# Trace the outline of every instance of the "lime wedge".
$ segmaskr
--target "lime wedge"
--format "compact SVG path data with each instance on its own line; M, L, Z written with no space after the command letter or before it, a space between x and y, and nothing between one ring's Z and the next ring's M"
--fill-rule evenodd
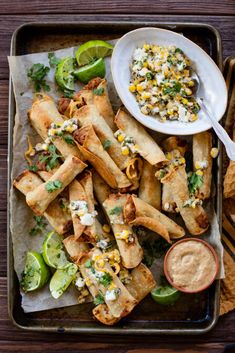
M88 83L92 78L99 77L103 78L104 77L106 72L105 68L105 64L104 59L101 58L97 60L90 64L83 66L77 70L73 71L75 72L73 73L76 78L83 83Z
M43 242L43 253L42 253L44 260L48 266L58 269L63 269L67 267L71 264L67 259L66 255L63 249L63 245L61 237L57 233L53 232L49 232Z
M31 251L27 253L25 267L22 276L21 284L22 288L25 292L29 292L40 288L44 286L49 279L50 275L50 271L46 265L41 254L38 253L33 251Z
M94 59L103 58L107 56L111 55L113 49L112 45L102 40L91 40L81 45L77 50L75 55L79 66L85 65L89 63Z
M164 305L168 305L173 304L177 301L180 296L180 291L169 285L165 285L167 286L159 286L153 289L151 293L152 298L158 303Z
M66 57L59 62L56 68L55 74L55 78L57 83L63 91L64 90L74 90L74 77L72 74L74 70L74 58L70 57Z
M58 299L66 290L72 281L75 279L78 268L75 264L71 263L70 264L67 268L61 269L57 269L55 273L53 275L51 279L49 287L50 289L51 294L53 298Z

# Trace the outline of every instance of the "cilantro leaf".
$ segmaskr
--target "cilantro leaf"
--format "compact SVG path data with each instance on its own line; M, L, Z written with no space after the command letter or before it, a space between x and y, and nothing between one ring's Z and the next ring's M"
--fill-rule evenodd
M30 230L29 234L32 236L34 236L43 231L46 225L46 223L44 223L45 218L42 216L35 216L32 218L36 221L36 225Z
M58 159L62 158L61 157L61 155L57 153L56 147L52 144L48 146L48 152L45 154L41 154L39 157L39 161L46 164L46 169L47 171L51 170L57 166L58 164Z
M33 172L37 172L39 168L38 167L37 165L31 165L27 167L28 170Z
M51 69L43 64L38 63L33 65L32 66L27 72L27 76L31 79L34 84L34 88L36 92L38 92L42 89L44 89L46 91L50 91L50 87L49 86L46 82L45 78L47 74L50 70Z
M57 66L59 64L60 60L60 59L56 57L54 52L49 52L48 55L49 63L51 67Z
M72 100L74 93L74 91L66 90L64 90L63 93L64 93L64 97L67 98L71 98Z
M105 140L103 144L103 147L105 150L109 148L111 145L112 144L110 140Z
M92 261L91 260L87 260L85 263L85 267L87 268L91 268L92 266Z
M175 53L181 53L182 55L183 51L179 48L176 48L175 51Z
M71 145L75 145L74 140L71 136L67 135L63 135L62 137L67 144Z
M99 283L101 283L104 287L108 287L110 285L112 281L112 277L109 273L105 273L102 277L99 278Z
M203 183L203 177L199 175L196 174L196 172L193 172L188 178L188 185L189 193L194 195L197 190Z
M115 215L116 214L117 215L121 213L122 211L122 207L118 206L115 207L109 211L109 215Z
M166 251L170 248L171 244L167 243L164 239L161 238L156 240L151 241L151 240L144 241L142 245L144 250L144 257L143 261L146 265L147 267L151 267L151 266L156 258L160 258L161 256L165 254Z
M176 94L180 92L182 86L181 85L179 82L175 82L173 86L174 87L167 87L163 89L163 94L169 94L169 95L174 97Z
M46 191L49 193L51 193L61 188L62 186L62 182L58 180L54 180L56 181L48 181L45 186Z
M96 305L103 304L104 302L104 298L102 294L97 294L99 295L95 295L97 296L95 297L93 302L95 306Z
M101 88L97 88L93 89L93 94L100 96L104 93L104 88L100 87Z

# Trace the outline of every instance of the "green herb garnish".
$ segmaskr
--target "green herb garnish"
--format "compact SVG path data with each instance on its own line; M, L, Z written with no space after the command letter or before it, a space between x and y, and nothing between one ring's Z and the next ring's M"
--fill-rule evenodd
M98 296L97 294L93 302L95 306L96 305L103 304L104 302L104 298L102 294L98 294Z
M57 151L55 146L51 144L48 148L48 154L43 154L39 156L39 161L46 164L46 170L48 171L54 168L58 165L58 159L61 158L61 155L56 153L58 152Z
M103 144L103 147L105 150L109 148L111 145L112 144L110 140L105 140Z
M63 93L64 93L64 97L67 98L68 98L72 99L75 91L71 90L64 90Z
M99 278L99 283L101 283L104 287L108 287L110 285L112 281L112 277L109 273L105 273L102 277Z
M197 190L203 183L203 177L199 175L196 174L196 172L193 172L188 178L188 185L189 193L194 195Z
M147 267L151 267L154 261L154 259L159 258L163 255L164 255L166 251L170 248L171 244L167 243L166 240L162 239L157 239L159 240L150 241L152 240L145 241L143 242L144 256L143 262L145 263Z
M109 215L115 215L116 214L117 215L121 213L122 211L122 207L118 206L115 207L109 211Z
M62 186L62 182L58 180L54 180L56 181L48 181L45 186L46 191L49 193L51 193L61 188Z
M37 165L31 165L27 167L28 170L33 172L37 172L39 169Z
M91 260L87 260L85 263L85 267L87 268L91 268L92 266L92 261Z
M36 225L30 230L29 234L32 236L34 236L43 231L46 225L46 223L44 223L45 218L42 216L33 216L33 218L36 222Z
M75 145L74 140L71 136L67 135L63 135L62 137L65 142L70 145Z
M49 63L51 67L57 66L59 64L60 60L60 59L56 57L54 52L49 52L48 55Z
M42 89L44 89L46 91L50 91L50 87L49 86L46 82L45 78L47 74L50 70L50 68L42 64L38 63L33 65L32 66L27 72L27 76L31 79L34 84L34 88L36 92L38 92Z
M146 75L147 80L152 80L154 76L155 75L151 72L147 72Z
M167 94L174 97L176 94L180 92L181 88L181 84L178 82L177 82L172 86L174 87L167 87L163 89L163 93L164 95Z
M93 94L100 96L104 93L104 88L100 87L102 88L97 88L93 89Z
M179 53L183 54L183 52L180 48L176 48L175 51L175 53Z

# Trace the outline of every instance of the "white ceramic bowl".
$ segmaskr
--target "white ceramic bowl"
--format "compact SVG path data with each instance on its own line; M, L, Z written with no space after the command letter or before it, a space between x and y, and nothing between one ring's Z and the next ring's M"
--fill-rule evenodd
M156 118L142 114L136 101L134 94L129 91L130 75L130 67L134 50L146 43L151 44L156 44L162 46L174 45L180 48L188 56L192 63L193 68L201 80L200 89L197 94L203 100L207 107L213 114L216 120L220 120L225 112L227 103L227 90L225 82L221 72L209 55L196 44L183 36L174 32L168 30L157 28L141 28L129 32L119 39L114 48L111 61L111 68L113 79L118 95L127 109L140 123L153 130L167 134L182 135L188 135L197 133L210 129L211 125L205 114L200 109L198 121L185 123L178 121L171 121L161 122Z

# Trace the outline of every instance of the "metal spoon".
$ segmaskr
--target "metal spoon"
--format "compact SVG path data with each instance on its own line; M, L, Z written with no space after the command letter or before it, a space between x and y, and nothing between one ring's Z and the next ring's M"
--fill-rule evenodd
M200 106L202 110L206 115L209 119L214 130L220 140L221 140L225 147L227 155L228 156L230 160L235 161L235 144L231 139L225 130L213 116L204 103L201 98L197 97L196 96L196 100ZM199 89L200 85L200 80L196 72L193 72L191 76L192 78L196 83L195 95L196 95Z

